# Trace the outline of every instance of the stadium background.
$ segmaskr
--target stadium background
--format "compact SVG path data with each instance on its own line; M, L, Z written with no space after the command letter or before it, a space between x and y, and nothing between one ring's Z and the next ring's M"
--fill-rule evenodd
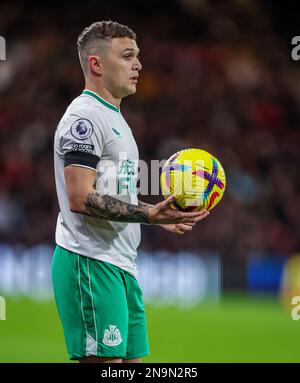
M68 103L82 91L83 80L75 49L78 32L95 20L112 19L128 25L137 33L143 67L136 96L123 100L122 111L134 132L142 158L149 163L151 159L164 159L180 148L199 147L213 153L225 167L228 183L224 198L210 216L191 233L177 237L154 227L144 227L139 258L147 307L151 353L146 362L299 362L300 322L291 320L291 296L300 295L298 253L300 249L299 145L300 141L299 118L300 89L299 64L291 59L291 38L299 33L296 4L274 5L271 1L233 0L224 2L189 0L141 0L137 1L85 2L83 6L79 1L43 2L0 2L0 35L6 38L7 60L0 63L0 293L6 300L6 320L0 320L0 362L43 362L67 361L62 332L52 297L49 271L58 209L53 175L52 148L55 128ZM161 196L140 198L146 202L158 202Z

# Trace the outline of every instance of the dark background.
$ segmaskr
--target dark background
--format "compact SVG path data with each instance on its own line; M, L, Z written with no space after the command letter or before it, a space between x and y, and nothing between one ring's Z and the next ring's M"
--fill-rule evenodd
M227 188L223 199L210 216L190 234L178 237L154 227L143 227L142 249L153 251L160 249L172 251L189 250L216 251L222 259L224 288L247 288L250 259L282 263L299 250L300 242L299 150L300 142L299 115L300 92L299 63L291 59L292 37L300 34L298 2L244 1L144 1L85 2L74 1L48 2L2 2L0 6L0 34L6 38L7 60L0 64L0 242L14 246L31 246L42 243L54 244L55 225L58 211L53 172L53 137L58 122L71 100L81 93L84 83L77 56L76 43L78 35L84 27L97 20L112 19L128 25L137 33L143 67L137 93L122 102L122 111L133 131L139 147L141 159L147 160L168 158L174 151L189 147L199 147L215 155L223 165L227 176ZM156 203L161 197L148 197L140 198L146 202Z

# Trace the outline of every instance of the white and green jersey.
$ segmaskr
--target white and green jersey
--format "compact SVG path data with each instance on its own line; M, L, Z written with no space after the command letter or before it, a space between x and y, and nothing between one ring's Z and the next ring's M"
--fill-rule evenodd
M54 148L54 160L56 187L60 210L58 217L56 231L56 243L67 250L92 258L113 264L137 276L135 259L137 254L137 248L140 242L140 223L132 223L114 222L70 212L69 204L64 173L64 166L71 165L90 168L96 170L96 190L101 194L109 194L125 202L137 205L138 203L136 188L138 163L139 156L137 146L131 130L122 115L119 109L104 100L92 91L86 90L70 104L58 125L55 135Z

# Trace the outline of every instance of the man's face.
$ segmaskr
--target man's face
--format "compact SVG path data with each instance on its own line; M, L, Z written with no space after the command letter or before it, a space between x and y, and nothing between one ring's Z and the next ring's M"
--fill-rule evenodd
M136 85L138 80L139 72L142 67L138 57L139 51L135 40L125 37L123 38L114 38L108 43L106 51L101 60L103 67L103 73L102 78L104 85L111 93L116 98L122 98L127 96L136 92Z

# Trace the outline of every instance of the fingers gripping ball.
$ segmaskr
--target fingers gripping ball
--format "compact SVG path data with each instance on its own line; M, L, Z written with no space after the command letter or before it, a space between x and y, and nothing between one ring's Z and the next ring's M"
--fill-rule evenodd
M185 149L174 154L168 159L163 168L160 179L160 184L164 198L168 198L172 194L176 194L176 199L173 203L173 207L183 211L201 210L203 208L210 210L214 208L223 196L226 185L226 179L224 170L220 162L213 156L204 150L198 149Z

